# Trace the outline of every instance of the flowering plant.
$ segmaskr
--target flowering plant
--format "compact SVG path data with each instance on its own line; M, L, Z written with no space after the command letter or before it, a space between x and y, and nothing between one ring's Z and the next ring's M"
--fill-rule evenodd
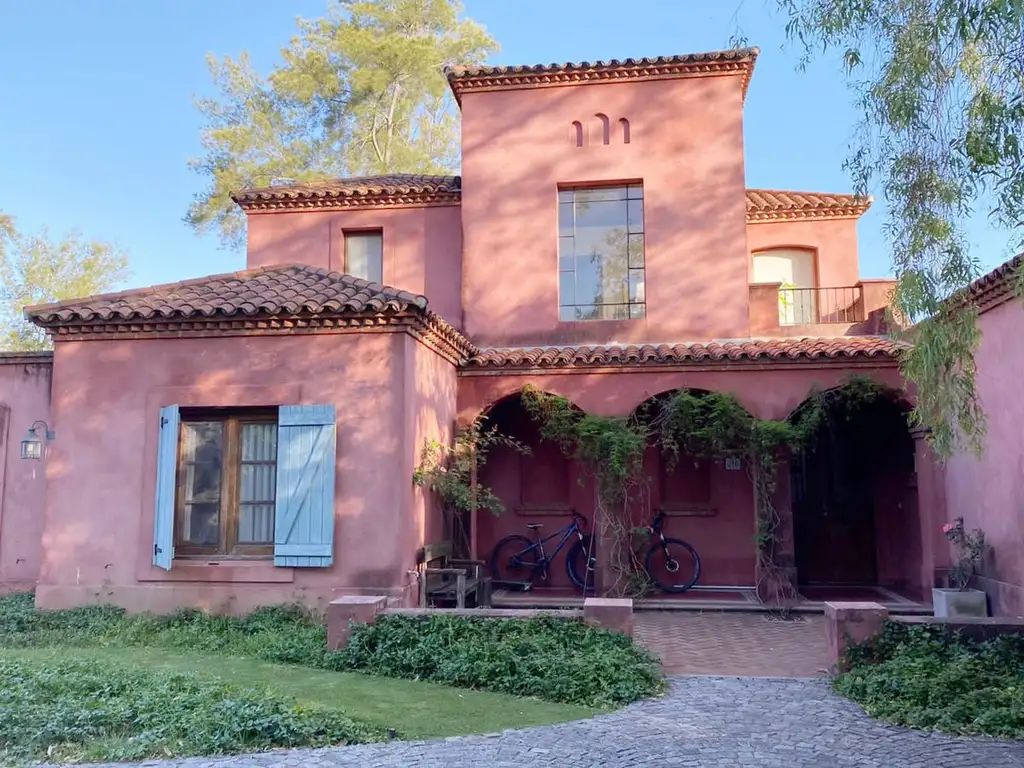
M952 585L959 590L964 590L972 577L977 571L986 550L986 545L984 533L981 529L975 529L968 534L964 525L963 517L957 517L953 523L946 523L942 528L944 535L952 542L956 552L957 562L950 568L949 575Z

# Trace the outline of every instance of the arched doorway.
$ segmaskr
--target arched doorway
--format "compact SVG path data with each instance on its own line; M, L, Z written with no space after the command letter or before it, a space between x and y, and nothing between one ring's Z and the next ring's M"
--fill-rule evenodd
M846 407L839 399L824 399L825 418L806 446L792 457L790 482L793 520L795 566L803 595L810 598L823 596L832 586L846 589L835 594L848 594L855 587L884 588L915 596L921 551L913 441L907 423L907 407L897 393L886 390L868 402ZM871 597L871 589L866 589L862 597Z
M527 454L499 444L490 449L486 463L479 471L477 481L490 489L503 505L504 511L496 515L483 509L477 512L475 537L477 556L489 563L493 548L504 537L515 534L533 537L551 535L568 525L575 513L583 517L588 530L592 525L593 509L593 484L581 481L576 462L566 456L558 444L541 438L538 426L525 407L519 392L496 401L484 414L482 424L483 429L495 429L529 449ZM564 559L573 541L569 541L548 569L548 579L534 582L533 589L553 588L574 590L568 579ZM557 539L544 546L549 553L559 543ZM529 525L540 526L533 534Z
M736 457L727 461L723 457L692 455L682 449L677 457L665 452L656 433L651 435L644 457L643 471L647 485L646 499L634 500L630 524L647 525L654 514L665 514L665 535L686 541L696 549L701 565L701 577L689 597L713 595L713 599L743 600L745 592L754 589L757 557L755 541L754 487L746 460ZM648 398L634 412L638 418L655 422L662 416L662 409L679 390L670 390ZM698 398L711 394L708 390L690 388L685 390Z

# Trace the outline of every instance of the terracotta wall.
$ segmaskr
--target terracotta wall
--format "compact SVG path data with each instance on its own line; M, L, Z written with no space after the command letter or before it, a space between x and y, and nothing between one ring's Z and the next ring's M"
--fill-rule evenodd
M48 353L34 354L0 353L0 591L32 589L38 577L41 559L42 512L45 493L44 462L20 459L20 443L31 425L38 420L50 421L50 383L52 367ZM42 438L44 430L40 427L37 432Z
M406 434L412 435L407 453L403 460L402 474L394 480L411 484L413 474L420 461L423 447L429 441L436 441L446 446L452 443L455 423L456 393L456 370L454 365L410 337L405 338ZM414 487L410 513L415 521L415 541L409 542L410 549L415 550L427 544L447 540L450 535L443 527L442 510L436 495Z
M462 105L462 154L465 330L481 345L513 345L564 341L657 340L746 336L747 327L748 254L746 240L741 78L724 76L464 94ZM647 319L621 322L562 323L558 322L557 195L559 185L594 185L639 180L644 185ZM587 134L587 146L577 147L573 121L580 121ZM610 143L604 146L599 112L611 122ZM624 144L619 121L624 118L630 122L630 143Z
M1024 377L1024 348L1020 340L1024 322L1024 312L1019 301L1011 300L981 315L979 322L982 338L976 354L978 394L988 419L984 455L979 458L967 453L959 454L947 462L945 476L947 512L950 519L963 515L968 528L982 527L992 548L981 584L990 595L993 613L1000 615L1024 615L1024 428L1024 403L1020 396L1020 382Z
M335 594L372 592L402 598L412 587L415 550L411 545L420 539L409 472L414 448L407 428L410 417L428 433L446 418L444 407L430 411L451 389L443 368L427 364L401 333L71 342L59 343L55 354L52 415L58 435L46 465L47 487L43 538L44 555L37 604L44 608L100 601L162 612L184 604L240 613L261 604L298 600L321 607ZM334 403L338 419L335 554L331 569L275 568L268 561L186 565L177 562L169 573L151 565L154 490L159 407L175 403L183 405L248 405L294 403ZM405 381L417 383L424 396L415 410L406 404ZM407 378L406 368L410 361L419 369Z
M458 206L356 209L350 211L259 213L248 216L247 263L249 267L296 263L344 271L344 231L349 230L381 229L383 234L383 282L387 285L427 296L432 309L456 327L461 327L461 243L460 210Z

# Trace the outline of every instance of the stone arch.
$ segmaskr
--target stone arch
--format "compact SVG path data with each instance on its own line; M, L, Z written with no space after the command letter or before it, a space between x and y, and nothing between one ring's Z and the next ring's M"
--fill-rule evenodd
M651 440L645 453L643 470L650 481L650 514L665 513L665 535L684 539L696 549L701 560L702 575L697 587L716 589L732 594L739 590L751 590L755 587L757 559L754 536L756 525L753 481L746 465L717 459L681 455L674 465ZM678 388L661 391L649 396L633 410L636 416L671 396ZM682 386L695 394L710 393L714 390Z

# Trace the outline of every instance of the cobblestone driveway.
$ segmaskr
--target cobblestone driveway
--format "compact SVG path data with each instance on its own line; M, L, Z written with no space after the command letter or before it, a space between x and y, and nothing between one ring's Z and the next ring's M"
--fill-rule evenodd
M678 766L736 768L868 768L1000 768L1024 765L1024 744L978 739L960 739L885 726L868 718L856 706L831 694L824 681L800 680L690 677L674 679L670 693L662 699L642 702L615 713L584 721L481 737L468 737L431 742L402 742L319 750L297 750L221 759L204 758L148 763L161 768L277 768L286 766L437 767L523 768L529 766L658 766Z

